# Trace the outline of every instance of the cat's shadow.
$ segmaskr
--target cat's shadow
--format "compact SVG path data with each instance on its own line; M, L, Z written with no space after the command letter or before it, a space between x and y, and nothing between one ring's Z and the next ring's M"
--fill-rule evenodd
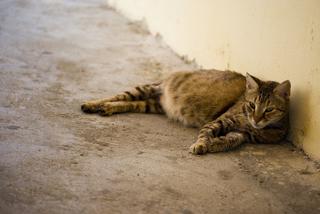
M313 112L311 110L311 99L310 94L312 93L312 89L303 89L299 88L299 90L293 90L291 94L290 103L290 111L289 115L290 121L290 130L287 136L286 140L292 142L295 146L300 147L302 147L304 138L307 133L307 131L311 125L312 125L311 120L313 116ZM318 103L320 103L320 99L319 97Z

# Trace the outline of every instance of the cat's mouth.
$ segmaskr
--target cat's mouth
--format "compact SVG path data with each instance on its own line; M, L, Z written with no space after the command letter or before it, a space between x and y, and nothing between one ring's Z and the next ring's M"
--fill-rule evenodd
M255 122L251 119L249 119L250 124L256 129L261 129L265 127L267 125L260 122L257 123Z

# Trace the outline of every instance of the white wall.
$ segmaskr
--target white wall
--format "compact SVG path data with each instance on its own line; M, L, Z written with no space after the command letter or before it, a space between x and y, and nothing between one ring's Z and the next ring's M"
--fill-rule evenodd
M180 55L187 55L190 60L195 59L198 64L204 68L229 69L244 73L248 72L253 75L265 80L275 80L280 82L289 79L292 85L291 114L292 139L294 144L303 148L308 155L320 161L320 74L320 0L200 0L109 0L109 4L131 19L136 20L145 19L151 32L161 34L165 42Z

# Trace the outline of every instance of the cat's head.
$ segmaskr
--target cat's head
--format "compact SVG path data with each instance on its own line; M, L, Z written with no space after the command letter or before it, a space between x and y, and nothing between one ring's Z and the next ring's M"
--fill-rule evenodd
M262 81L252 76L250 76L247 72L246 79L245 107L246 108L247 116L250 123L254 128L260 129L265 127L270 124L274 124L278 121L282 119L288 113L290 92L291 85L288 79L280 84L276 82L270 81Z

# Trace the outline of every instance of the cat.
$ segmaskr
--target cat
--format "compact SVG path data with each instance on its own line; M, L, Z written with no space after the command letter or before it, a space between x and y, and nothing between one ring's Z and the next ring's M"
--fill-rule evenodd
M190 147L190 152L198 155L203 154L229 150L245 142L254 143L275 143L279 142L285 138L287 134L289 126L289 101L291 86L289 79L280 84L273 81L262 81L255 77L248 74L245 76L239 73L231 71L205 70L199 70L197 71L183 71L174 73L157 84L153 84L141 85L112 97L94 101L90 101L83 103L81 107L82 111L89 113L99 112L102 115L111 115L115 113L127 112L146 113L157 113L161 114L165 113L168 117L185 125L201 128L197 142Z

